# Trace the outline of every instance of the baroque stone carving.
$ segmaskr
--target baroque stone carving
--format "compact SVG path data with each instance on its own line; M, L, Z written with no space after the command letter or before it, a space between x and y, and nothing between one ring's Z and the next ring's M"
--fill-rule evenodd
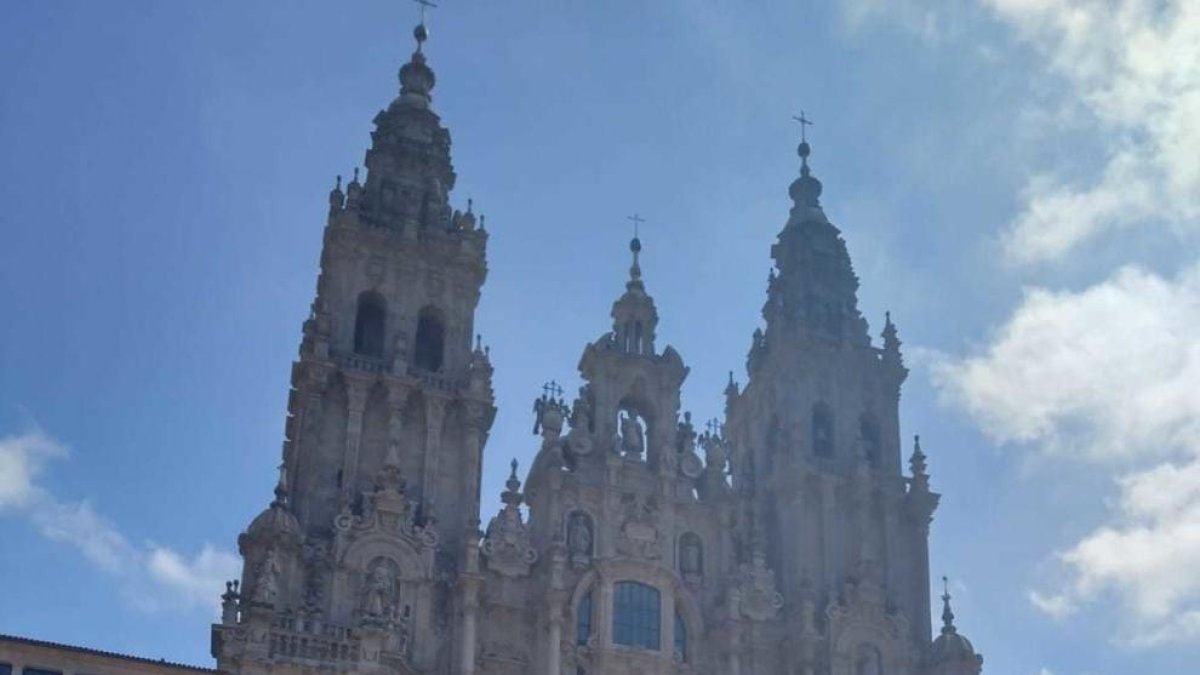
M592 521L589 515L581 511L577 511L570 514L567 525L567 546L571 563L577 566L586 565L590 560L593 553L594 541Z
M624 518L618 534L618 548L622 553L646 559L658 559L661 555L660 536L655 524L657 520L658 506L655 497L646 497L633 493L625 493L621 499L622 514Z
M636 413L628 412L620 415L620 448L622 453L627 456L641 456L645 449L645 437L642 425Z
M261 604L273 604L279 592L279 580L281 571L275 548L269 548L266 552L264 559L259 565L255 579L252 601Z
M765 557L759 550L753 554L751 561L740 565L737 587L740 600L738 608L743 616L751 620L762 621L774 619L783 605L783 598L777 587L774 573L766 564Z
M480 546L480 552L487 560L488 569L508 577L518 577L528 575L530 567L538 560L538 552L533 548L530 535L523 521L519 507L524 497L519 493L520 483L516 476L517 462L514 458L511 465L512 471L506 485L506 490L501 496L504 505L499 514L490 521L483 541Z

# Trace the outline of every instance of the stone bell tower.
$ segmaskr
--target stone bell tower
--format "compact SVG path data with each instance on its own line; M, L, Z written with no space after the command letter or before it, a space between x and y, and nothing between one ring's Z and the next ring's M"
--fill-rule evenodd
M790 672L843 674L923 672L930 645L928 530L939 496L930 491L924 456L917 443L910 461L911 477L903 476L898 408L900 388L907 375L894 324L886 318L881 348L873 345L857 305L858 280L839 230L828 220L820 204L822 186L809 168L810 145L800 142L801 175L789 186L793 207L773 249L764 314L765 329L755 330L747 364L749 379L744 391L731 381L727 392L727 437L731 445L742 520L750 525L743 548L765 545L766 561L781 582L790 634L799 637L787 656Z
M456 178L450 155L450 135L431 106L435 77L423 51L428 35L423 21L415 30L416 50L399 71L400 93L375 119L364 178L356 172L343 192L340 176L330 196L316 295L292 372L281 472L274 500L238 539L245 566L241 580L226 592L223 619L213 630L213 652L221 669L231 673L295 673L329 669L362 672L447 672L460 631L451 619L461 598L457 573L478 532L481 454L494 414L490 361L474 335L474 317L486 271L486 231L468 203L465 213L452 208L448 197Z

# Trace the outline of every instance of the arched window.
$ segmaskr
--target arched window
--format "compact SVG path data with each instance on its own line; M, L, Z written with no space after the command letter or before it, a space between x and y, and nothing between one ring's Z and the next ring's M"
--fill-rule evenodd
M686 626L681 614L676 609L674 620L674 654L677 661L682 662L687 662L687 631Z
M660 634L661 628L661 597L657 588L635 581L623 581L615 584L614 591L613 618L613 640L614 644L657 650L661 648Z
M386 308L383 297L377 291L366 291L359 295L357 307L354 337L354 352L360 355L379 358L383 356Z
M419 314L415 340L414 357L414 365L419 369L431 372L436 372L442 369L444 354L445 328L440 312L433 307L425 307Z
M820 402L814 406L812 414L812 444L813 452L817 457L832 458L834 454L834 419L832 411L826 403Z
M865 457L870 465L875 466L879 464L881 456L881 436L878 421L869 413L864 413L860 418L860 427L859 431Z
M579 603L576 612L576 644L582 646L586 645L591 637L592 629L592 593L589 591Z

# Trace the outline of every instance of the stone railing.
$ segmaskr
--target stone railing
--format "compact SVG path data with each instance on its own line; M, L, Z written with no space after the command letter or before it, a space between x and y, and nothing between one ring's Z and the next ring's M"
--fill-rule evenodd
M387 362L381 358L365 356L351 353L336 352L331 355L333 361L339 366L350 369L374 373L384 373L389 372L390 368Z
M349 636L350 630L334 625L323 625L319 633L308 633L289 630L291 622L276 622L270 631L268 648L271 658L285 658L327 662L356 663L360 658L360 648L359 641Z

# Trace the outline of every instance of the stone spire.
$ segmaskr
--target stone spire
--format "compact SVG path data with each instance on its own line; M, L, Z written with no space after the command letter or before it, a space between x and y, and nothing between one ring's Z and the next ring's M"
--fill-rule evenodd
M416 43L416 48L411 57L409 62L403 65L398 73L401 85L401 99L420 107L427 107L431 101L431 91L436 83L436 78L434 73L427 63L422 47L430 36L423 20L415 27L413 33Z
M813 174L809 164L812 149L806 139L797 146L801 161L800 176L790 184L789 193L793 203L787 222L772 250L775 267L768 281L768 298L762 312L767 323L767 343L774 343L779 332L787 342L803 333L865 346L870 344L866 323L857 307L858 279L854 272L845 243L836 227L830 223L820 205L822 184Z
M971 642L959 633L954 623L955 616L951 608L947 577L943 576L944 591L942 596L943 606L941 633L931 646L930 653L931 672L935 675L976 675L980 673L983 659L975 651Z
M643 221L637 216L632 216L635 226L635 233L629 244L632 259L625 293L614 303L611 314L614 322L613 335L617 349L623 352L651 356L655 354L655 331L658 320L657 311L652 297L646 293L640 265L641 242L636 230L636 225Z

